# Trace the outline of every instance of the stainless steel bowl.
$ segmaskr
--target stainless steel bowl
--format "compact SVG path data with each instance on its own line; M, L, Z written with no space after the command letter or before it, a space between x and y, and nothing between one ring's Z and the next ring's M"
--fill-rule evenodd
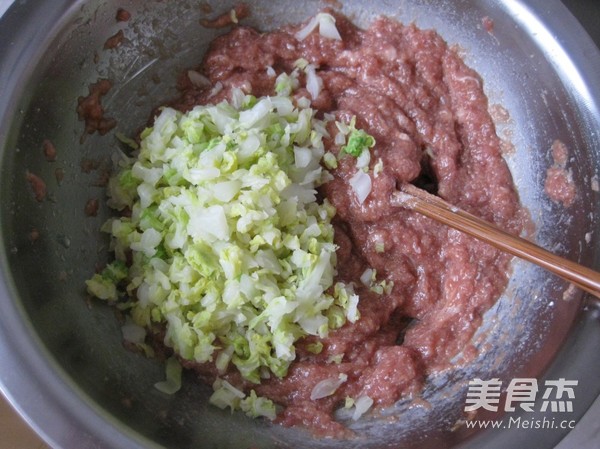
M87 94L87 86L99 78L110 78L115 86L103 100L108 115L117 119L119 131L132 136L146 121L153 107L174 96L175 79L180 71L199 62L211 38L225 31L201 28L198 21L206 15L196 0L54 0L18 0L0 20L0 275L0 389L27 420L52 446L68 448L116 448L373 447L460 447L464 448L553 447L569 429L487 430L474 435L462 429L450 430L462 414L467 382L475 377L508 379L541 375L548 379L568 378L579 381L570 419L578 420L600 392L600 353L596 350L600 335L596 313L577 292L569 302L562 299L567 284L532 266L516 261L508 291L488 313L481 331L473 339L482 352L476 361L430 378L423 396L434 407L413 407L405 400L379 415L348 424L360 434L358 440L347 442L314 439L300 429L286 429L208 406L209 389L187 373L182 391L169 398L152 387L164 374L160 364L123 349L118 321L109 307L85 299L84 281L106 258L106 241L98 229L110 212L103 206L96 218L85 217L84 208L88 198L103 199L103 188L96 186L100 171L84 172L80 166L84 159L107 165L118 144L113 134L89 136L80 144L83 127L75 111L78 97ZM600 54L569 12L556 0L375 0L371 2L344 0L341 10L365 26L374 15L385 14L425 27L433 27L449 42L460 46L468 63L482 74L491 103L501 104L510 112L511 122L497 125L501 135L511 135L515 150L507 158L524 205L528 207L537 229L536 240L545 247L590 266L599 266L599 195L591 186L600 166ZM558 138L571 150L571 168L580 195L568 210L550 203L543 188L546 169L551 165L550 146ZM251 1L252 14L244 23L264 29L303 20L324 6L320 1ZM26 179L27 170L44 178L48 186L48 200L35 202ZM102 50L103 43L121 28L127 39L117 50ZM49 164L42 155L42 140L50 139L58 150L58 161ZM116 24L115 11L122 6L133 14L128 24ZM229 10L234 1L206 1L217 13ZM482 24L484 16L495 22L492 34ZM57 183L55 169L64 169L64 181ZM40 233L35 243L30 239L33 228ZM525 418L549 416L535 412Z

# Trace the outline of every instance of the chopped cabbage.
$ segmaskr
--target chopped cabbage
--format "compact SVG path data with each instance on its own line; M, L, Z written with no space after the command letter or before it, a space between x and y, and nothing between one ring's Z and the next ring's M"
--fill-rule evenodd
M182 367L176 357L173 356L168 359L165 366L166 380L159 382L154 385L156 389L166 394L171 395L175 393L180 390L181 386Z
M300 30L294 35L300 42L310 35L318 26L320 35L326 38L336 40L342 40L341 36L335 25L336 20L331 14L325 13L319 13L314 17Z
M242 391L238 389L225 380L217 378L213 385L214 391L209 400L210 403L222 409L229 407L232 411L240 409L253 418L264 417L273 421L276 417L276 409L275 405L270 399L257 396L255 390L251 390L248 396Z
M370 193L372 188L372 183L370 175L361 170L359 170L350 178L349 183L359 203L362 205Z
M361 396L354 401L354 410L352 418L355 422L357 420L365 413L370 409L374 402L374 400L365 394L364 396Z
M375 144L375 139L371 136L361 129L352 129L349 135L348 139L348 143L341 149L346 153L358 158L362 155L363 151L373 147Z
M347 381L347 375L341 372L337 378L328 378L321 381L316 384L313 388L311 392L310 399L315 400L330 396L335 393L340 386Z
M241 400L246 396L243 392L233 386L225 380L217 378L213 385L214 392L209 399L209 402L219 408L224 409L228 407L233 411L240 408Z
M276 417L276 409L274 403L270 400L266 398L257 396L255 390L251 390L250 395L240 401L240 408L249 416L253 418L264 417L270 420L274 420Z
M109 206L129 213L111 219L101 228L110 234L115 261L86 282L90 295L118 304L138 327L165 326L164 343L182 359L199 363L214 362L219 373L225 373L232 363L246 380L257 384L270 373L283 378L296 355L295 342L308 334L325 338L330 330L358 320L357 297L350 286L335 282L336 252L331 221L336 209L326 200L317 203L317 187L332 177L323 166L335 167L335 159L324 147L328 119L318 120L307 102L295 105L290 95L298 84L297 73L277 77L277 96L258 99L237 89L232 92L232 102L196 107L185 114L165 106L151 127L142 132L140 146L134 158L122 157L108 186ZM254 395L245 398L221 381L210 402L242 410L252 416L275 417L272 402ZM167 365L167 381L156 384L162 391L175 392L182 367L174 360ZM371 144L371 138L358 144L348 141L352 148Z

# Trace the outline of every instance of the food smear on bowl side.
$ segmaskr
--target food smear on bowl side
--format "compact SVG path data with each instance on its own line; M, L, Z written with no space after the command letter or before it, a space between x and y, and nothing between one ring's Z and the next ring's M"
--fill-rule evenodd
M571 170L567 168L569 160L569 151L565 144L559 140L555 140L550 149L552 157L553 163L547 170L544 185L545 192L552 201L567 207L572 205L577 195L577 189L574 182Z
M59 167L54 170L54 177L56 181L56 182L59 186L62 185L63 180L64 182L65 173L64 169L60 167Z
M482 19L482 23L483 27L488 33L492 34L494 30L494 21L488 16L484 16Z
M140 344L173 347L181 364L214 386L213 404L271 418L286 426L304 426L317 435L344 438L354 435L333 413L346 408L347 424L373 409L390 406L402 398L419 396L427 377L451 367L455 355L478 353L470 342L484 314L506 288L511 257L416 213L395 208L390 200L398 185L408 181L515 234L521 231L525 214L518 201L488 106L481 79L437 33L381 17L363 31L343 16L327 10L302 24L263 33L241 25L213 41L200 67L185 72L180 81L182 96L163 109L151 129L142 133L141 151L123 160L120 172L109 182L110 205L124 213L103 226L112 235L116 261L87 283L91 294L131 308L133 321L149 331ZM320 252L304 248L300 256L237 258L233 265L220 255L238 229L238 222L268 225L276 197L326 211L321 236L336 249L329 256L335 270L326 272L311 303L304 304L297 290L287 293L279 287L290 269L311 260L318 264ZM267 132L258 147L266 156L273 140L284 138L285 150L266 165L278 171L281 157L299 169L318 165L322 170L312 181L316 194L272 192L242 201L244 208L234 214L227 207L240 191L233 179L222 180L221 162L196 168L207 148L194 150L195 134L215 133L209 134L220 151L244 151L243 133ZM283 130L300 126L302 111L312 111L304 122L312 147L289 140L272 121L274 112ZM200 289L217 279L227 279L232 272L236 287L211 294ZM265 270L275 281L247 282L248 270ZM277 240L261 235L252 248L272 251ZM215 338L223 321L241 335ZM178 198L193 176L195 193ZM202 250L185 256L190 242L200 242ZM282 323L294 323L289 334L275 332ZM310 226L303 222L294 234L300 239ZM316 320L304 321L298 310L311 312ZM173 259L173 249L184 250L182 261ZM257 298L267 312L257 314ZM226 195L220 203L212 202L215 195ZM264 301L275 286L277 294ZM313 267L302 273L310 279ZM204 271L207 279L196 285ZM166 156L186 160L175 163Z
M45 159L49 162L55 162L57 158L57 151L55 146L50 140L46 139L43 140L42 145L43 152Z
M131 14L128 10L121 8L119 8L116 13L115 18L116 22L128 22L131 18Z
M85 215L89 217L93 217L97 216L99 208L99 200L96 198L92 198L87 201L85 205L84 210Z
M92 134L97 132L101 135L104 135L116 126L116 119L105 117L105 111L101 101L102 97L106 95L112 87L112 83L106 79L100 79L88 86L88 95L84 97L82 96L78 98L77 114L80 120L85 122L85 131L81 138L82 143L84 141L86 134Z
M121 45L123 42L125 38L123 30L119 30L112 36L107 39L104 44L103 47L105 50L110 49L114 49Z
M41 202L45 200L47 196L47 189L45 181L39 176L27 170L25 176L26 179L29 184L32 191L33 191L34 197L36 201Z
M248 5L244 3L240 3L233 8L229 11L220 15L213 19L202 19L200 22L201 25L206 28L222 28L233 25L237 25L239 21L249 16L250 14L250 9Z

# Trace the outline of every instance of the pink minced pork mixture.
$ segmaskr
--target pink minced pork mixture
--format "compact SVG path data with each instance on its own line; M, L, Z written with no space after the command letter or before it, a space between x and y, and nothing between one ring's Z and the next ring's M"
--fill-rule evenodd
M223 377L241 390L253 389L284 407L276 420L286 426L303 426L320 436L348 437L353 434L332 416L346 397L370 396L375 408L389 406L402 398L418 396L428 375L450 367L450 360L460 353L466 362L478 353L469 341L482 321L482 315L497 299L507 285L510 257L457 231L452 230L414 212L391 206L391 195L401 183L410 182L434 192L446 200L515 234L523 228L523 216L490 114L481 79L436 32L403 25L389 18L377 18L366 31L355 27L346 17L333 13L343 40L326 39L316 31L300 42L294 35L303 25L287 27L263 34L242 25L215 40L197 71L205 75L213 86L220 81L224 89L211 97L211 88L195 87L185 73L179 81L183 96L173 105L185 111L197 104L216 103L230 98L231 89L237 87L256 96L274 95L274 79L266 69L271 66L277 74L293 72L295 61L302 57L315 66L324 86L311 106L321 113L332 113L338 121L348 122L355 116L357 125L376 139L371 158L372 191L361 205L348 182L356 170L354 158L342 157L332 179L319 192L336 206L335 231L338 262L338 280L356 283L361 319L333 332L323 341L323 351L317 356L306 349L316 338L310 337L297 342L297 356L286 377L265 379L260 386L248 384L233 369ZM391 294L377 295L362 285L358 278L368 268L376 269L378 280L394 281ZM310 397L315 384L325 379L337 379L342 372L348 378L333 395L313 401ZM182 362L210 383L217 375L214 365ZM341 150L334 142L337 129L332 125L326 147L336 155ZM375 178L372 167L381 158L384 170ZM303 86L293 95L312 99Z

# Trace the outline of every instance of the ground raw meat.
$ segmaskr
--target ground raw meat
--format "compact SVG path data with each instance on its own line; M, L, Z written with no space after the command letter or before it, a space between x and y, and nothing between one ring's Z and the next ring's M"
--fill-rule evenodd
M101 102L102 97L108 93L112 87L112 83L106 79L100 79L95 83L91 84L88 88L88 96L78 98L78 102L77 111L79 119L85 121L85 131L81 139L82 143L86 134L92 134L97 131L101 136L105 134L116 126L116 120L104 116L105 112Z
M119 30L119 31L105 41L103 48L106 49L114 49L121 45L125 39L123 30Z
M414 24L406 26L387 18L379 18L366 30L359 29L342 16L335 15L342 41L322 38L316 30L301 42L293 36L302 26L286 28L263 34L244 26L214 40L201 66L194 69L222 88L217 94L188 82L176 106L185 111L197 104L227 100L234 86L257 96L274 95L274 77L266 71L270 66L277 73L293 71L295 61L302 57L315 66L324 85L317 98L312 99L312 107L348 123L354 115L357 125L375 138L369 174L373 187L364 204L359 203L348 182L356 171L355 160L349 156L341 158L331 180L320 192L337 207L335 222L339 280L356 283L361 319L333 332L323 342L323 351L316 355L307 350L315 337L304 338L297 349L298 356L284 379L272 378L259 385L246 385L234 370L224 377L242 390L250 388L284 406L277 420L284 425L304 425L317 434L345 438L350 432L332 418L332 413L348 397L370 396L376 407L388 406L409 395L417 396L427 376L449 367L455 355L476 353L469 341L481 322L483 313L494 303L507 285L510 257L455 230L450 229L412 211L392 207L390 197L400 183L409 182L433 192L453 204L516 234L522 230L522 211L507 168L479 75L469 68L435 31L418 29ZM377 280L394 281L391 294L378 295L361 285L359 278L367 268L377 269ZM348 379L330 396L313 401L310 397L315 384L325 379L337 379L342 372ZM182 362L210 382L217 375L214 366ZM337 155L341 149L334 143L336 128L331 125L327 148ZM383 171L375 177L372 166L382 160ZM295 96L311 98L306 89L300 86Z
M85 205L84 210L85 215L89 217L96 217L99 209L99 200L95 198L88 200Z
M45 157L48 162L52 162L56 161L57 155L57 151L54 145L50 140L46 139L42 142L42 146L43 152Z
M545 191L548 196L553 202L562 204L563 206L568 207L572 204L575 199L577 192L572 176L571 172L567 167L569 156L567 147L561 141L557 140L552 143L551 152L553 160L553 165L546 170Z
M130 20L131 16L130 12L120 7L117 11L116 16L115 18L117 22L126 22Z
M41 202L45 200L47 195L47 191L46 184L43 179L27 170L26 173L26 178L33 192L36 201Z

